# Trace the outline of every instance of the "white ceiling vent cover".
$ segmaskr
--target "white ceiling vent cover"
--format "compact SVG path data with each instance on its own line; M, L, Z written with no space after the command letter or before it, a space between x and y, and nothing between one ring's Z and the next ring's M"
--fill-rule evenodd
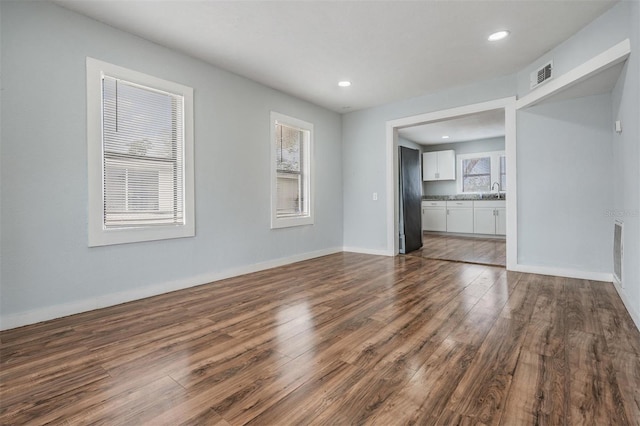
M552 78L553 65L553 61L550 61L544 65L530 74L530 88L533 89Z
M614 274L614 279L623 287L622 275L623 253L623 222L619 220L616 220L614 226L614 248L613 252Z

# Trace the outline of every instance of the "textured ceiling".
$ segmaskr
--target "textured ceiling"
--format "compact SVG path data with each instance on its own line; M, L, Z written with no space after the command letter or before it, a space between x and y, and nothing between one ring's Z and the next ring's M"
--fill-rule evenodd
M614 4L614 0L456 1L220 1L56 0L58 4L123 30L188 54L240 75L338 112L351 111L516 72L576 32ZM511 37L496 43L487 42L487 36L497 29L510 29ZM338 88L337 82L344 79L354 82L350 88Z

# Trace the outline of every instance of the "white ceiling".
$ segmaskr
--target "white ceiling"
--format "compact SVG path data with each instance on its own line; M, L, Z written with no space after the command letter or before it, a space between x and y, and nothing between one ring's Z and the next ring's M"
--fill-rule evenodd
M422 145L438 144L469 141L499 137L504 137L505 133L505 120L504 109L500 109L473 114L453 119L430 123L422 125L405 128L398 131L399 135L409 140ZM441 137L445 135L450 136L446 140Z
M339 112L351 111L512 73L518 71L566 39L614 4L616 0L583 0L432 1L271 1L155 0L55 0L58 4L118 28L188 54L225 69L298 97ZM485 38L494 31L505 28L511 31L511 37L496 43L489 43ZM350 88L338 88L337 82L344 79L354 82Z

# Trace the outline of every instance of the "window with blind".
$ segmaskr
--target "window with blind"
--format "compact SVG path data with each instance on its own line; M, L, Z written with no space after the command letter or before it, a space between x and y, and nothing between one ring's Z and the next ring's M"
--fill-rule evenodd
M272 132L271 136L272 166L272 180L271 184L272 198L271 227L276 228L313 224L311 182L311 155L313 124L273 112L271 116Z
M507 189L506 174L506 156L502 155L501 157L500 155L500 187L502 191L506 191Z
M506 158L503 150L502 151L487 152L457 155L458 168L457 169L457 185L459 193L484 193L492 191L495 183L499 183L502 191L506 191Z
M88 58L87 67L89 134L90 202L90 245L102 245L190 236L194 236L193 213L193 183L192 89L184 86Z

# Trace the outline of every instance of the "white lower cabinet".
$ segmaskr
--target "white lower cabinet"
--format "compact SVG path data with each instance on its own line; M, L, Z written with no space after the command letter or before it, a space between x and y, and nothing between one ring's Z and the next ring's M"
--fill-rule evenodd
M422 227L423 231L431 231L446 232L446 201L422 201Z
M496 234L499 235L506 235L506 207L501 207L503 208L496 208Z
M422 231L428 231L493 235L506 235L506 204L504 200L461 200L439 201L424 200L422 204Z
M506 235L506 212L505 201L474 201L474 233L478 234L501 235Z
M473 201L447 201L447 210L446 231L454 233L473 233L474 221Z

